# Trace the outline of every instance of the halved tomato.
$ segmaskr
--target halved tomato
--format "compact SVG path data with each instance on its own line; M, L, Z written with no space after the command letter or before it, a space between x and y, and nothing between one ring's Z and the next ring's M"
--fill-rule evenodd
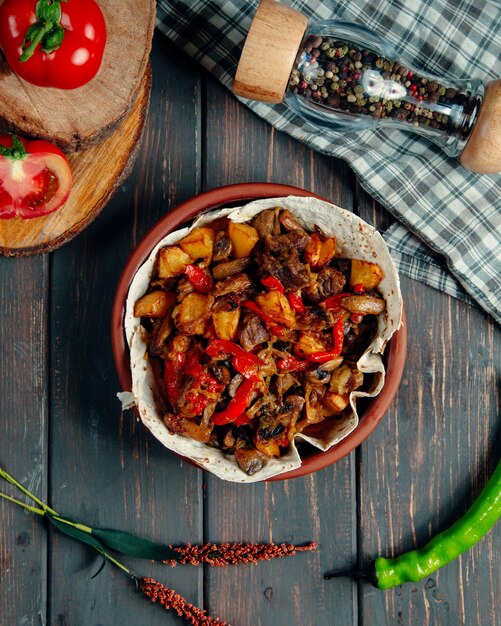
M67 200L71 190L72 180L71 170L64 154L52 143L38 140L28 141L13 135L0 136L0 219L8 219L18 216L24 219L39 217L53 212L60 208Z

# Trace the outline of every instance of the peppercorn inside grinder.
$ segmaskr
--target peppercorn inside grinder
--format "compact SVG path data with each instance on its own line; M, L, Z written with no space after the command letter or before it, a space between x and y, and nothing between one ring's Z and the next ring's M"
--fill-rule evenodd
M396 61L397 54L393 46L377 33L357 25L333 20L309 23L307 17L295 10L274 0L261 0L244 44L233 85L233 91L237 96L270 103L284 103L309 123L322 129L348 132L379 128L406 130L422 135L442 148L448 156L457 156L464 167L481 174L501 173L501 78L484 84L479 79L459 80L429 76L403 62Z

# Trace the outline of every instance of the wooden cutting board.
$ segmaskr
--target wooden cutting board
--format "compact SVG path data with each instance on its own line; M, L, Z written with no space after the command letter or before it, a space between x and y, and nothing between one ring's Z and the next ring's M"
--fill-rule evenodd
M131 110L121 125L110 137L100 144L69 155L68 159L72 170L73 178L73 187L68 201L61 209L47 216L25 220L18 218L7 220L0 220L0 254L8 256L22 256L51 251L67 242L80 232L98 215L128 174L131 168L138 149L148 107L151 88L151 69L147 67L136 99Z
M105 18L107 30L107 41L102 65L97 75L85 86L72 90L62 90L37 87L26 82L12 72L0 53L0 131L19 131L24 134L55 142L66 152L78 150L97 144L114 131L130 110L135 101L148 63L155 23L156 5L155 0L98 0Z

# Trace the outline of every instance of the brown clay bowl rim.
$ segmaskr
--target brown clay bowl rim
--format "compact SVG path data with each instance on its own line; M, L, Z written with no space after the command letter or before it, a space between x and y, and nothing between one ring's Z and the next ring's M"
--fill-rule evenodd
M165 236L202 212L264 198L280 197L289 195L310 196L329 201L320 196L304 189L273 183L242 183L221 187L199 194L182 203L154 225L141 241L127 262L118 283L113 303L111 325L112 350L119 380L123 390L131 390L131 375L129 361L129 350L126 342L123 324L127 294L133 278L140 266L145 262L154 246ZM386 349L385 355L386 367L386 379L385 384L379 395L370 402L361 415L358 427L349 435L328 451L314 454L303 459L301 467L268 479L274 481L300 477L325 468L341 459L352 451L371 434L383 417L397 392L404 368L407 350L407 327L404 313L401 328L395 332Z

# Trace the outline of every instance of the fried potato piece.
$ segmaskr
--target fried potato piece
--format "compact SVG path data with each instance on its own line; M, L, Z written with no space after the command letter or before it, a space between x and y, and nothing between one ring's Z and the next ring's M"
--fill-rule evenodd
M315 233L311 235L310 240L306 246L304 253L305 261L309 264L312 269L317 269L322 267L331 261L335 254L336 248L336 243L335 238L331 238L321 239L318 234Z
M346 395L358 388L363 384L364 377L362 372L345 364L344 364L333 371L331 378L330 391L342 395Z
M256 301L263 312L271 316L278 324L282 324L288 328L295 328L295 313L292 309L285 295L277 291L271 291L265 294L257 296Z
M326 350L325 344L323 344L315 333L306 332L302 332L299 339L294 348L294 353L300 356L304 357L312 354L318 352L322 352Z
M211 315L214 325L215 331L219 339L228 340L233 340L236 338L240 316L240 308L228 311L213 311Z
M323 405L327 411L326 417L331 415L340 413L348 406L349 402L349 394L343 395L337 394L331 391L330 390L325 396L322 402Z
M352 260L351 265L350 287L357 285L362 285L367 290L371 290L377 287L383 278L383 272L378 264L360 260Z
M154 291L141 297L134 305L134 317L148 317L157 318L164 317L168 312L172 310L177 302L175 294L163 291Z
M160 278L169 278L180 275L184 272L188 264L192 263L192 258L177 246L168 246L160 249L158 256L158 274Z
M178 243L182 249L192 260L203 259L210 259L212 256L216 236L213 229L206 227L199 227L194 229Z
M210 308L212 304L213 298L199 293L191 293L186 295L180 304L174 309L173 314L174 321L176 326L181 333L188 335L203 334L205 329L205 324L210 314Z
M248 257L259 239L259 235L256 229L250 225L233 222L230 222L228 228L228 234L232 244L233 256L238 259Z

